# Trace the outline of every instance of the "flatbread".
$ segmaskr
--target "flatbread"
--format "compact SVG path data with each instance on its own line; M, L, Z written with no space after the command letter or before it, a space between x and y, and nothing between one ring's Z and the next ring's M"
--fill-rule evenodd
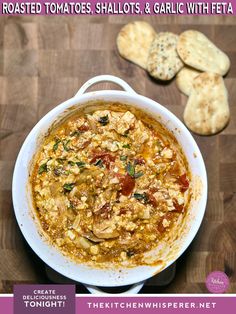
M177 53L176 46L177 48L178 35L168 32L163 32L158 34L152 43L149 54L147 66L147 69L150 75L157 79L164 80L169 80L173 78L183 66L183 63L179 57Z
M193 30L188 30L180 34L178 42L177 49L179 55L184 63L198 70L203 71L207 71L217 73L223 76L228 72L230 65L230 61L227 55L214 45L205 35L200 32Z
M130 61L140 66L146 70L146 67L150 46L156 35L155 31L150 24L143 21L135 21L124 26L120 31L117 37L117 44L118 50L121 56Z
M230 115L228 101L228 95L227 90L224 84L223 78L219 74L208 72L204 72L196 77L193 82L193 87L186 106L184 113L184 119L185 123L189 129L196 133L203 135L207 135L214 134L222 130L227 124L229 120Z
M176 83L179 90L183 93L188 96L191 94L192 87L194 78L200 74L201 72L198 71L193 69L186 66L185 67L181 69L178 73L176 77Z

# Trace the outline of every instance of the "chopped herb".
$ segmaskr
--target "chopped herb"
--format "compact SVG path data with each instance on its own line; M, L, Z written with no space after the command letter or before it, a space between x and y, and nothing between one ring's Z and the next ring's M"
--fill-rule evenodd
M58 146L61 141L60 139L56 139L55 144L53 146L53 151L55 152L58 148Z
M156 144L158 150L158 154L162 149L162 145L159 139L158 141L157 139Z
M129 162L126 167L126 170L131 177L134 177L135 173L135 167Z
M145 204L148 200L148 198L146 194L147 193L140 194L142 193L134 193L134 195L133 195L135 199L142 201L144 201Z
M80 168L81 168L85 167L86 163L81 161L80 162L76 162L76 165Z
M135 254L134 251L130 250L127 251L127 256L130 258L131 257Z
M107 114L106 116L100 117L98 120L98 122L104 126L108 124L109 122L109 118Z
M81 132L77 130L73 132L69 135L72 137L74 136L78 136L82 133Z
M121 161L126 161L127 160L127 156L123 155L121 155L120 158Z
M55 168L54 169L53 171L56 176L65 175L67 176L68 175L71 173L69 170L65 170L61 167L60 166Z
M134 193L134 195L133 195L135 199L139 200L143 200L144 196L143 194L138 193Z
M63 164L66 159L67 158L57 158L56 160L59 164Z
M47 167L47 163L45 163L41 165L40 166L38 170L38 174L42 174L43 172L47 172L48 171Z
M63 187L65 191L65 192L69 192L70 191L74 188L75 184L76 183L67 183L63 185Z
M65 141L67 140L64 141L62 142L64 150L69 151L70 149L68 146L68 145L70 142L70 140Z
M124 137L128 137L129 131L130 130L126 130L123 135Z
M75 206L73 202L71 200L70 203L68 207L68 208L73 209L75 208Z
M141 171L140 171L134 174L135 179L136 178L138 178L144 175L145 174Z
M102 159L98 159L95 163L94 165L97 166L102 167L103 166L103 162Z
M72 161L68 161L68 164L72 166L74 166L76 163Z
M60 168L54 168L54 173L56 176L60 176L61 174L62 173Z
M130 144L125 144L121 147L130 149Z
M144 175L145 174L141 171L137 172L135 170L136 163L134 160L134 164L130 164L132 163L130 162L129 161L126 167L126 170L130 176L136 179Z

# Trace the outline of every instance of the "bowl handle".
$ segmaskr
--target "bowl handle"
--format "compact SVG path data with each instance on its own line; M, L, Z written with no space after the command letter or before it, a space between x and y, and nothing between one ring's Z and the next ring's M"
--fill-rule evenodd
M146 281L142 281L132 285L127 291L118 294L116 295L129 294L137 294L142 288L145 282ZM103 291L99 288L95 286L91 285L84 284L87 289L91 294L107 295L111 294Z
M109 75L100 75L90 79L84 84L83 85L75 95L74 97L77 97L81 95L86 92L87 89L93 85L102 82L111 82L116 84L120 86L126 91L129 93L134 94L136 94L136 92L123 80L115 76Z

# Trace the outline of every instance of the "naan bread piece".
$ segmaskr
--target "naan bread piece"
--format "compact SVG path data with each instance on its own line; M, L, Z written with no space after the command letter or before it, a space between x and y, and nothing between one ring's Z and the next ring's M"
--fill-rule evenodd
M150 24L143 21L136 21L128 24L123 27L120 31L117 37L117 44L118 50L121 56L130 61L140 66L146 70L146 67L150 46L156 35L155 31Z
M183 66L183 63L179 57L177 53L176 46L177 48L178 35L168 32L163 32L156 35L155 39L152 43L149 54L147 66L147 69L150 75L157 79L164 80L169 80L173 78Z
M223 76L228 72L230 65L230 61L227 55L214 45L205 35L200 32L193 30L188 30L180 34L177 46L177 50L179 55L184 63L198 70L202 71L206 71L213 72L219 74Z
M227 124L229 120L230 116L228 101L228 94L222 77L218 74L213 73L209 72L204 72L196 77L193 82L193 87L186 106L184 113L184 119L185 123L189 129L198 134L205 135L209 135L214 134L222 130Z
M176 77L176 83L179 90L186 95L189 96L191 93L194 78L200 74L201 72L198 71L189 67L185 66L185 67L181 69L178 73Z

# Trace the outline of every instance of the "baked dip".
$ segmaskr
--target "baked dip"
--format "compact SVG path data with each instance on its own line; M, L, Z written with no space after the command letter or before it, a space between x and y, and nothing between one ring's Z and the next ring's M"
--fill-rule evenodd
M41 226L51 242L65 254L77 262L88 262L101 263L108 262L117 263L126 262L132 265L141 265L143 254L155 248L162 238L172 230L186 214L191 196L189 189L191 177L186 159L179 144L171 132L166 129L163 125L142 112L128 108L116 110L116 104L110 104L110 108L115 109L94 110L88 113L79 110L75 112L52 129L44 139L35 157L31 180L34 204Z

